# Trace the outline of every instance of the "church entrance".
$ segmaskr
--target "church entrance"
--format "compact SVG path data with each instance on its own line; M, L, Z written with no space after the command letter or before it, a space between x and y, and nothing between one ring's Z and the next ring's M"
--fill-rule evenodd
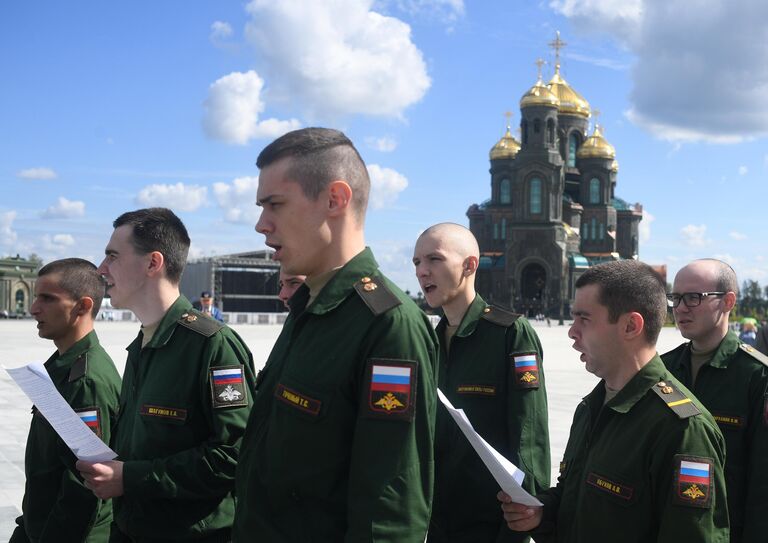
M530 263L522 270L520 284L521 306L518 310L524 314L529 318L543 317L546 311L546 271L540 264Z

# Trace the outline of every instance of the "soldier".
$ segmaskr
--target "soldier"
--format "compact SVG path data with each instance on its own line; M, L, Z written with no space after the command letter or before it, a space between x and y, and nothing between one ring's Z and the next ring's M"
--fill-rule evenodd
M290 309L289 302L290 299L296 291L305 281L306 277L302 275L291 275L287 274L281 269L279 273L279 288L278 297L283 303L286 309Z
M736 274L728 264L714 259L701 259L693 262L682 268L675 277L673 291L667 296L682 337L691 340L661 357L669 370L696 395L712 414L725 437L726 453L725 471L731 529L731 542L765 542L768 537L768 422L768 358L754 348L741 342L728 328L730 314L736 302L738 285Z
M235 331L193 309L191 304L178 290L190 242L183 222L171 211L160 207L127 212L114 221L114 231L105 251L106 257L98 269L106 278L113 306L132 310L143 325L137 337L129 346L120 401L120 414L112 445L120 460L100 463L78 462L78 468L97 497L114 499L114 521L111 541L184 541L217 542L230 540L234 508L234 473L252 399L253 364L250 352Z
M550 463L546 396L542 366L542 348L536 333L526 319L497 307L490 306L476 293L474 284L479 260L478 243L469 230L457 224L444 223L429 227L417 240L413 259L417 277L427 302L432 308L441 307L444 314L437 327L440 349L438 386L455 407L464 409L474 427L487 442L526 473L524 486L532 495L549 487ZM498 485L447 412L439 406L437 416L435 486L435 496L428 542L496 542L525 540L527 535L510 531L499 516L496 496Z
M568 333L588 370L602 380L577 408L561 466L557 486L537 495L544 507L531 507L513 503L504 492L498 493L509 528L518 531L533 531L534 539L541 535L555 541L602 541L678 543L727 543L729 535L723 462L725 457L724 439L708 411L666 370L654 346L666 317L665 284L650 267L633 259L602 264L589 269L578 278L572 312L574 321Z
M332 541L422 543L426 535L432 495L437 340L427 318L405 294L381 274L370 249L365 246L363 227L370 183L366 168L352 142L338 130L310 128L287 133L267 146L258 157L260 172L257 202L263 208L255 229L263 234L285 273L306 275L306 281L291 299L290 313L261 374L237 472L237 506L234 541L277 542Z
M94 327L94 320L99 310L104 292L104 283L94 264L81 259L71 258L51 262L40 269L35 286L35 298L29 310L37 322L39 336L53 341L57 351L46 361L45 366L57 390L87 425L104 441L108 442L117 416L120 385L120 377L111 359L100 345ZM16 521L18 525L10 539L10 543L41 542L89 542L106 541L112 517L112 503L97 498L83 484L75 467L76 457L37 410L33 408L33 415L26 446L25 461L26 482L21 515Z

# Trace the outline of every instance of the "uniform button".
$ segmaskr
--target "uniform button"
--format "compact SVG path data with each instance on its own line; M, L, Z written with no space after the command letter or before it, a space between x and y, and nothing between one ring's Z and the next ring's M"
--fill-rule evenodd
M366 284L371 282L371 278L366 276L367 277L363 277L361 280L362 283Z
M363 289L367 292L370 292L376 289L377 287L378 286L374 283L368 282L370 283L366 283L363 285Z
M662 382L657 383L657 387L662 388L666 387L667 385L664 381L660 381Z
M489 307L485 307L487 308L484 308L483 312L486 313L487 313L491 312L491 308Z

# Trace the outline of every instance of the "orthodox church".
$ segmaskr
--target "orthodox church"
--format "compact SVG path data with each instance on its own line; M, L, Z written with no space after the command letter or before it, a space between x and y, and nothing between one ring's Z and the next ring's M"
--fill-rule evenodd
M470 229L479 242L481 254L476 288L487 301L502 305L529 316L543 314L553 316L568 315L574 294L574 283L587 268L603 261L638 258L638 228L642 215L642 205L631 205L614 194L619 169L615 149L607 140L598 124L589 132L590 118L594 115L590 105L560 74L560 48L565 45L558 35L549 45L555 49L555 65L553 77L545 85L541 75L542 60L538 61L539 79L520 99L520 141L514 137L508 124L506 132L490 151L491 197L483 203L471 205L467 212Z

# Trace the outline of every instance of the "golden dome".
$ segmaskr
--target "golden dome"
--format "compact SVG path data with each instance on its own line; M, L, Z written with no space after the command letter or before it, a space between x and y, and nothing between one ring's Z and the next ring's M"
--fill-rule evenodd
M599 125L596 125L594 130L591 136L587 138L579 148L576 154L577 158L592 158L615 159L615 149L604 137ZM618 169L618 164L614 162Z
M509 125L505 134L492 148L489 155L491 160L506 159L514 158L520 149L521 147L520 143L512 136Z
M617 173L619 170L619 165L618 161L614 159L609 170L615 173Z
M588 118L591 112L589 103L562 78L560 74L560 67L557 63L554 75L547 86L558 100L558 108L560 113L577 115Z
M523 108L533 106L545 106L556 107L559 105L559 101L556 95L552 92L548 86L544 85L540 76L535 85L523 95L520 101L520 107Z

